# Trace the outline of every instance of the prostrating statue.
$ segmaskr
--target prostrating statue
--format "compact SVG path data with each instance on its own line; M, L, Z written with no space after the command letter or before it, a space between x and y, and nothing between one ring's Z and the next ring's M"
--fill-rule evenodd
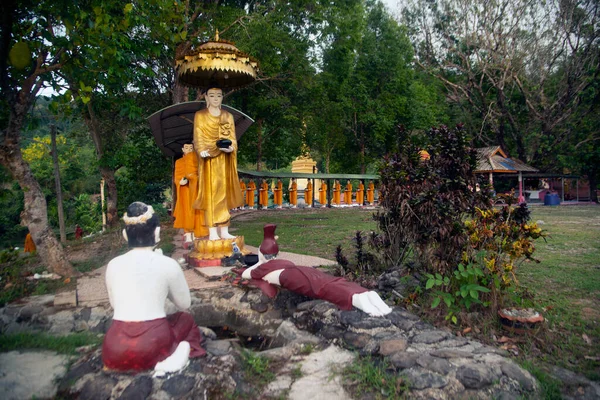
M102 349L102 358L105 367L111 370L124 371L141 371L154 368L156 371L171 372L181 369L187 364L189 358L204 356L205 350L200 346L201 334L191 314L183 311L190 307L191 301L189 289L180 266L176 261L152 250L159 239L159 220L152 207L140 202L134 202L128 208L123 218L125 225L123 232L131 250L125 254L115 258L109 262L106 272L106 282L110 303L114 310L113 321L104 339ZM170 315L166 315L165 302L167 298L181 311Z
M225 110L221 109L223 94L221 88L210 88L205 95L207 108L196 112L194 119L194 145L197 152L200 157L198 170L199 182L198 192L194 207L204 213L204 226L209 230L209 240L228 239L236 238L228 232L230 217L229 210L237 208L243 205L237 172L237 162L236 157L237 143L233 116Z
M382 316L388 314L392 311L376 292L364 288L357 284L340 277L335 277L312 267L299 266L290 261L276 259L279 250L274 233L276 225L267 223L264 228L264 239L259 248L259 262L241 272L242 278L258 281L264 281L272 285L276 285L308 297L326 300L336 305L343 310L351 310L353 306L372 316ZM260 284L258 285L269 297L274 297L276 292Z
M202 212L193 208L193 204L198 194L198 157L194 150L194 145L190 143L184 144L182 148L183 156L175 162L174 183L176 187L177 199L173 214L175 218L174 224L174 228L181 228L184 230L185 242L192 242L194 237L202 237L208 235L208 230L204 224Z

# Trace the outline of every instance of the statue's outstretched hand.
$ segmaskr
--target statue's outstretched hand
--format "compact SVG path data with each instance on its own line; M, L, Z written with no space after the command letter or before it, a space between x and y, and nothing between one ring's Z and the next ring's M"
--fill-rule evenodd
M179 183L181 187L182 186L187 185L188 183L188 181L185 177L181 179Z
M226 153L230 153L234 151L234 150L233 146L229 146L228 148L220 148L220 150Z
M201 150L200 155L202 158L206 158L210 156L209 151L204 150L206 151L202 151Z

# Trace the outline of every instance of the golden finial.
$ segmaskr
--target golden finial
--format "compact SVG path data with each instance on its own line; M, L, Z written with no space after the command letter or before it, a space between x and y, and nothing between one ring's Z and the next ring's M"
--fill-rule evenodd
M216 41L218 42L219 40L219 33L218 29L216 29L215 40Z

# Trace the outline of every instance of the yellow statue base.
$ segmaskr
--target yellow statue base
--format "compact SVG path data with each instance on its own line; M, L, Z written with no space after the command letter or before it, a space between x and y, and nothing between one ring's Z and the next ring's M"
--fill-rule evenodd
M210 240L206 238L196 239L194 242L194 249L189 254L189 259L202 260L220 260L225 257L229 257L233 255L233 243L237 244L238 247L244 256L251 252L244 248L244 236L237 236L233 239L226 239Z

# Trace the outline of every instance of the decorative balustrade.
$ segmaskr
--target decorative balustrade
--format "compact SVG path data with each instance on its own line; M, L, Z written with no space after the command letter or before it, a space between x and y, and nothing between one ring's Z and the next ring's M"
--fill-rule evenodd
M254 192L255 204L260 204L260 197L259 197L261 182L264 180L273 182L279 179L289 180L291 184L292 178L294 178L298 184L298 197L302 199L307 207L330 207L335 206L334 186L336 181L340 181L340 198L338 204L342 204L341 200L344 196L347 181L351 181L352 187L351 193L352 198L358 197L357 201L349 204L345 201L343 203L348 205L355 204L360 201L359 205L369 205L375 203L378 197L378 192L376 188L376 183L379 179L379 175L369 174L341 174L307 173L275 172L249 171L238 169L238 176L244 181L247 188L250 181L254 181L256 185ZM319 190L322 186L323 181L326 185L326 200L325 204L319 201ZM306 189L309 180L312 184L312 188L311 199L305 199ZM364 184L362 196L358 195L360 182ZM287 186L289 193L290 183Z

